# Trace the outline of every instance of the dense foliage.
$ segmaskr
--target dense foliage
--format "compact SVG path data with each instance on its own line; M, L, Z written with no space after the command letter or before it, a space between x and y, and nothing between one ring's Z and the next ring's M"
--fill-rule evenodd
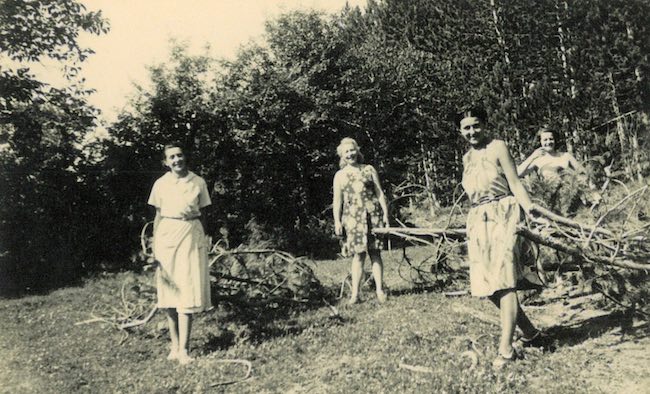
M0 89L0 215L0 290L4 292L27 287L40 288L68 282L83 273L83 262L89 260L93 253L90 238L97 226L91 217L93 206L85 200L90 191L81 183L75 169L80 157L79 145L85 134L93 130L97 111L88 105L85 98L88 93L76 76L81 62L92 51L78 46L77 37L81 30L97 34L107 31L107 23L99 13L87 12L83 6L72 0L49 0L27 1L7 0L0 3ZM69 85L64 88L55 88L37 80L29 70L28 62L48 59L60 63Z
M619 170L623 178L643 177L648 170L643 147L648 145L647 96L648 43L645 39L650 6L643 2L584 1L570 4L562 1L522 2L423 1L370 1L365 11L347 8L334 18L314 13L291 13L267 23L266 44L245 46L234 61L223 62L203 56L190 56L176 46L168 63L152 68L153 89L136 95L132 111L126 111L111 130L124 155L138 168L159 169L156 154L167 139L181 139L193 153L195 167L214 185L215 205L211 213L211 232L224 225L238 241L245 237L247 224L275 238L276 245L314 254L328 237L330 186L336 167L335 147L344 135L357 138L368 161L377 167L391 196L422 191L433 207L451 203L458 180L464 146L448 116L462 106L480 102L491 111L491 128L509 143L517 160L535 149L535 132L546 123L560 132L561 144L587 163L596 176L591 181L600 187L604 166ZM133 210L138 211L152 179L125 182L140 189L140 200L132 200Z
M465 148L448 115L468 104L485 104L491 115L490 128L508 142L517 161L535 149L535 131L546 123L561 133L561 144L589 166L596 187L603 184L605 171L624 179L642 178L648 174L648 94L650 5L646 1L598 0L486 1L370 0L364 10L347 7L334 17L312 12L292 12L268 23L264 43L247 45L232 62L189 54L175 45L167 62L150 68L153 89L139 89L110 131L113 138L94 147L100 162L73 162L76 152L70 151L59 157L70 164L48 164L46 168L76 169L78 176L65 179L94 191L93 217L97 220L86 233L104 235L76 251L96 250L95 261L118 259L136 251L139 230L152 213L145 203L152 183L163 170L160 164L160 148L170 140L180 141L191 156L191 167L213 186L208 233L229 235L233 245L252 237L270 239L276 246L300 253L320 254L337 252L330 225L331 182L337 167L336 147L342 136L356 137L368 162L376 166L390 197L398 198L391 211L416 196L434 211L453 202ZM3 71L3 83L13 83L29 91L40 89L38 82ZM98 32L104 27L91 15L90 19L74 19L65 23ZM69 189L59 199L65 207L86 195ZM40 182L48 178L35 171L45 165L25 162L23 173L34 174ZM20 212L30 215L45 205L32 194L24 194L33 206ZM76 117L86 123L67 128L77 135L91 126L93 116ZM8 37L12 30L1 31L0 40L19 44L31 41ZM73 226L59 232L61 236L78 237L79 230ZM3 138L18 127L3 124ZM44 254L28 248L33 255L52 260ZM6 1L3 10L22 3ZM2 104L10 101L4 88ZM30 147L27 136L17 140ZM30 157L30 153L16 153L15 157ZM17 183L7 190L18 193ZM16 243L7 250L22 250Z

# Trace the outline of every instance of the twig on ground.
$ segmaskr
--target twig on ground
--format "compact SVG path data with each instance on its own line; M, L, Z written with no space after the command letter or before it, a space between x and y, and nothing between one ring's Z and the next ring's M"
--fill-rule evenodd
M432 369L428 367L412 365L401 363L399 363L399 368L409 370L414 372L427 373L434 373L433 369Z
M143 325L150 321L158 310L157 306L154 306L148 314L142 319L130 321L125 323L121 324L118 328L122 330L129 328L135 327L141 325Z
M247 369L244 377L240 379L221 382L213 383L209 386L212 387L221 386L233 384L242 382L248 380L251 376L252 368L252 364L250 361L242 359L217 359L212 361L217 363L238 364L244 365Z

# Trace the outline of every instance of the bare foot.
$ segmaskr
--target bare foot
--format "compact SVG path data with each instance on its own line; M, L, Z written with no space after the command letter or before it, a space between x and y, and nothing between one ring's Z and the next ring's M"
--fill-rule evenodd
M377 298L379 303L385 303L387 300L387 294L382 291L377 293Z
M167 357L167 360L174 360L178 359L178 353L177 351L172 349L169 353Z
M187 351L179 351L177 354L177 358L179 362L181 365L185 365L190 363L195 360L193 359L195 358L190 357Z

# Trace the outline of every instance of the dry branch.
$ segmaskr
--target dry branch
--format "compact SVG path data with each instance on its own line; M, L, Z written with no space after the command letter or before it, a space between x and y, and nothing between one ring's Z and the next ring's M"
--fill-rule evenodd
M233 384L242 382L248 380L251 376L252 369L252 365L250 361L242 359L218 359L213 361L219 363L236 364L240 364L245 365L247 369L246 373L244 377L240 379L221 382L213 383L209 387L213 387Z
M531 230L524 226L519 226L517 229L518 234L539 244L547 246L567 254L581 258L583 257L591 261L606 265L610 265L624 268L642 270L646 270L650 269L650 263L640 263L622 258L606 258L596 255L585 250L575 247L549 236L545 236L538 232L533 230Z

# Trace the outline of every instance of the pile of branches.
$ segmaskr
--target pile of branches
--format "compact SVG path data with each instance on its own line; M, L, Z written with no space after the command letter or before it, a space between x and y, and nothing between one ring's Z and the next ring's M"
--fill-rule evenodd
M327 293L306 258L294 256L287 252L265 247L250 247L242 245L233 249L227 249L228 243L222 239L212 245L209 254L209 269L212 297L218 304L240 308L272 306L312 305L322 303ZM93 312L90 319L76 323L81 324L100 322L109 324L120 330L124 330L146 324L152 319L156 312L156 289L151 276L138 276L132 275L126 278L121 286L119 302L106 308L100 313ZM154 270L157 265L152 249L152 222L147 222L141 232L141 256L146 263L144 267L145 272Z
M592 208L572 219L555 213L536 204L536 216L518 227L517 233L537 245L543 245L572 258L564 260L578 265L585 283L591 286L592 290L600 292L616 305L634 309L647 317L650 312L650 285L647 280L650 269L650 195L648 184L631 191L625 186L612 193L596 209ZM451 227L447 224L457 221L448 216L442 226L418 228L405 226L376 229L375 233L396 236L406 240L430 246L433 251L429 257L416 265L404 258L399 267L404 267L409 273L401 276L418 284L438 280L433 274L441 267L450 268L450 258L463 260L465 228ZM460 197L449 214L462 214L462 207L458 204ZM542 270L542 263L537 261L538 270Z
M325 292L322 285L315 275L307 260L303 257L296 257L287 252L269 248L252 248L241 245L234 249L225 249L222 243L217 242L213 247L210 253L210 273L214 283L212 289L218 296L218 300L225 300L235 303L265 303L269 302L302 303L312 303L323 298Z

